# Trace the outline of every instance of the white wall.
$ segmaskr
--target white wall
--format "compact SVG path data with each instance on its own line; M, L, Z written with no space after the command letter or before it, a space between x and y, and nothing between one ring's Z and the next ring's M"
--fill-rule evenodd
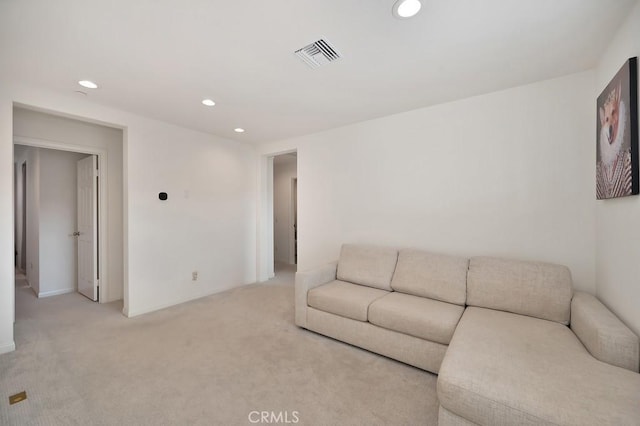
M597 253L596 260L597 282L597 296L609 307L636 333L640 335L640 259L640 195L609 200L601 200L596 203L597 231ZM595 120L595 98L604 88L629 57L640 56L640 2L634 9L605 52L596 69L596 89L593 96L592 114ZM595 148L595 131L590 138Z
M273 155L262 155L257 163L258 172L258 180L257 184L259 193L257 207L256 248L257 270L257 281L265 281L275 276L274 259L274 243L273 214L273 167L274 159Z
M72 233L77 230L77 161L87 156L83 154L45 149L38 149L40 154L40 176L39 233L40 241L39 246L40 274L39 297L51 296L75 291L77 287L77 250L75 238Z
M113 126L124 128L123 164L124 168L124 243L125 311L129 316L151 311L233 287L254 282L256 278L257 156L253 148L242 144L93 103L72 93L64 95L3 80L0 84L0 234L10 237L0 239L0 352L13 348L13 257L12 114L13 102ZM160 191L169 192L169 200L163 203L157 199ZM199 270L199 281L191 282L191 272Z
M128 172L129 210L129 314L134 315L256 281L256 218L257 180L256 171L257 157L254 151L237 143L173 126L144 123L137 127L129 126ZM158 192L167 192L169 197L165 202L158 200ZM199 271L199 282L191 282L192 271Z
M15 349L13 334L14 306L14 264L13 259L14 253L13 230L13 167L12 120L12 103L2 96L2 83L0 83L0 159L1 163L0 168L0 291L0 354Z
M45 140L51 142L70 144L82 148L97 148L105 150L107 154L108 184L108 192L107 201L108 207L107 230L108 257L107 276L109 280L108 293L101 290L101 300L106 301L118 300L123 298L124 277L123 264L123 136L122 130L22 108L14 108L14 137Z
M273 176L273 197L274 219L274 256L276 261L287 263L294 263L290 245L291 238L293 238L292 219L293 214L292 197L292 181L297 175L297 160L295 155L291 154L286 154L274 157Z
M595 261L594 154L592 142L595 129L593 105L593 72L586 72L450 103L412 111L265 146L264 151L298 148L299 271L336 259L343 241L428 249L439 252L466 255L493 255L554 262L569 265L573 274L575 287L594 292Z

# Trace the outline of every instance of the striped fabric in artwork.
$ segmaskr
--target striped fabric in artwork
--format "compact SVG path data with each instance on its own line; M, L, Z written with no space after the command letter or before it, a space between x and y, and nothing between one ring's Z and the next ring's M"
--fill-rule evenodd
M628 150L619 153L616 159L610 164L605 164L601 161L597 163L597 176L596 187L597 199L603 199L621 197L632 195L632 177L631 154Z

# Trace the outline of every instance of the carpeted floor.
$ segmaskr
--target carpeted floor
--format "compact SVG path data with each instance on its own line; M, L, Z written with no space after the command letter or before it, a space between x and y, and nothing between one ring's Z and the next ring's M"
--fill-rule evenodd
M293 269L279 269L276 278L267 283L250 285L152 313L129 319L121 315L121 303L95 304L77 293L41 299L20 279L16 284L16 352L0 355L0 425L243 425L260 419L261 410L275 413L267 420L310 425L436 425L437 419L436 376L429 373L296 327L293 322ZM27 392L28 400L9 406L9 396L23 390Z

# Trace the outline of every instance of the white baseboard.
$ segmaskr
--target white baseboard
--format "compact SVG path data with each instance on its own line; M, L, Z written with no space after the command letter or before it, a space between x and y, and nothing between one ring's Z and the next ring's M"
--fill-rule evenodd
M0 354L2 354L10 352L15 351L16 347L15 346L15 342L11 341L13 342L6 344L0 344Z
M42 292L38 293L38 298L50 297L53 296L71 293L75 292L75 288L70 288L68 289L54 290L46 292Z

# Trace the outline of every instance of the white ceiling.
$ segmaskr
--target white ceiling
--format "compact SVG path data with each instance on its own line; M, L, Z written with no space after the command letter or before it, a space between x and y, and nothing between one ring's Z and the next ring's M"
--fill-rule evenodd
M301 135L360 121L585 70L591 68L636 0L423 0L422 12L411 20L394 19L390 11L395 0L108 0L0 0L0 77L5 81L17 81L70 94L79 89L77 79L92 79L101 86L87 96L92 101L232 139L256 144ZM343 54L343 59L317 69L311 69L292 53L323 36ZM208 96L218 103L209 109L199 102ZM233 133L234 127L245 127L246 134Z

